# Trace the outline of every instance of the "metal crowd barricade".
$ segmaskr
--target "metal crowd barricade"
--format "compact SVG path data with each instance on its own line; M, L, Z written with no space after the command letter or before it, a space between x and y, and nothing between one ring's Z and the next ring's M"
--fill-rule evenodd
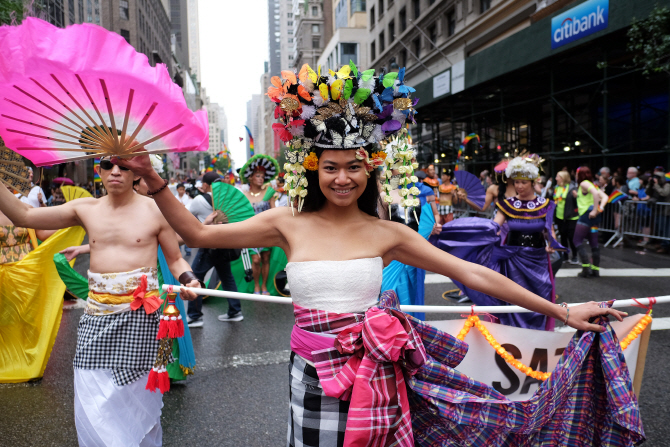
M479 211L471 207L465 202L461 202L453 205L453 209L454 219L465 217L480 217L490 219L493 217L493 208L491 207L484 211Z
M621 212L620 217L621 237L626 236L640 237L658 240L670 241L670 203L665 202L661 202L650 205L643 201L628 200L620 205Z
M603 217L599 231L608 233L612 233L612 235L604 245L607 247L614 241L613 247L616 248L623 240L622 226L621 224L625 209L622 205L626 202L618 202L616 203L606 205L604 210Z

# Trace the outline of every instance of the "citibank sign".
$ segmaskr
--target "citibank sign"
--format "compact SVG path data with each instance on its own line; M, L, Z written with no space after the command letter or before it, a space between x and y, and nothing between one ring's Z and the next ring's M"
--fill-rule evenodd
M609 0L589 0L563 13L552 18L551 26L552 46L553 50L569 43L580 39L608 27Z

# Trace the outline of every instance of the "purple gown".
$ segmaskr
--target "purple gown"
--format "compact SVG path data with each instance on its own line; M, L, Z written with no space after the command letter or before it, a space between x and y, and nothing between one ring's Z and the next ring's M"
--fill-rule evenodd
M431 238L431 242L438 247L464 260L482 265L502 274L528 290L550 301L555 302L554 286L548 255L545 248L545 236L549 236L553 248L563 248L551 236L551 228L555 204L547 199L539 198L529 201L522 201L513 197L497 204L499 211L505 213L509 229L505 241L501 241L499 224L489 220L480 218L461 218L445 224L440 234ZM540 330L553 329L553 321L538 313L496 314L502 324ZM480 292L471 289L455 281L456 285L477 305L510 305L505 302Z

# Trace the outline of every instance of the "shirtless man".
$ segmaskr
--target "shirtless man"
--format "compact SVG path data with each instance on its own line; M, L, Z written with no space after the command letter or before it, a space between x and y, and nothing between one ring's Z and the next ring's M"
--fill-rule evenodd
M74 362L75 396L75 419L80 445L162 445L162 431L160 421L163 395L145 390L149 371L154 366L159 343L156 339L159 321L158 309L160 305L157 275L157 250L160 243L172 273L182 284L197 288L199 284L187 262L181 258L175 234L151 199L134 193L133 181L140 180L131 171L112 165L108 159L102 159L98 171L108 195L100 199L82 198L57 207L32 208L18 199L0 184L0 210L17 226L48 230L80 225L88 232L90 244L89 296L86 309L79 323L77 346ZM184 292L181 297L188 300L196 298L192 292Z

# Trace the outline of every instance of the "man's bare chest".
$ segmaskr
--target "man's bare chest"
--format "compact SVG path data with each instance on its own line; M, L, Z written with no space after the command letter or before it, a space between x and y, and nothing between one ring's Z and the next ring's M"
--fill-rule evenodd
M127 210L116 210L112 211L104 210L97 210L89 215L85 216L81 219L89 236L89 241L93 244L143 245L149 243L154 244L160 231L160 225L152 220L149 213L143 213L136 209L129 209Z

